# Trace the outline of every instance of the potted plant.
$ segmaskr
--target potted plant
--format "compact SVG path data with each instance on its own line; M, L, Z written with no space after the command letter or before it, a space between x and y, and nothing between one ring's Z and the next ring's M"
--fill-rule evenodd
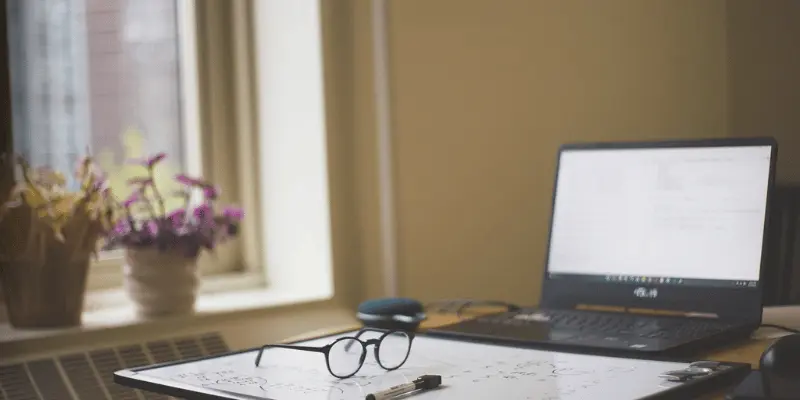
M22 156L3 157L3 163L12 162L20 177L20 181L5 182L4 186L13 188L6 201L0 207L0 276L11 325L19 328L76 326L80 324L86 287L86 280L92 255L97 253L100 240L112 227L115 219L115 202L103 174L89 156L81 160L74 174L79 189L71 191L63 174L46 167L31 167Z
M135 302L138 316L149 317L191 313L194 309L198 284L197 262L200 254L237 235L243 212L240 208L227 207L221 210L215 209L220 189L209 182L182 174L174 177L181 189L172 195L182 199L182 206L168 211L165 195L160 191L155 179L155 168L167 157L163 152L140 161L144 173L129 180L128 183L133 189L129 197L120 203L121 215L113 229L107 236L106 248L123 248L125 252L124 285L129 296Z

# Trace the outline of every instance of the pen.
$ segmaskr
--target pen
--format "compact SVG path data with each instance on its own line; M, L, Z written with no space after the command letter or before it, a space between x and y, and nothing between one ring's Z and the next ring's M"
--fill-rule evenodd
M424 375L411 382L397 385L385 390L367 395L365 400L385 400L418 390L425 390L432 389L439 386L441 383L441 375Z

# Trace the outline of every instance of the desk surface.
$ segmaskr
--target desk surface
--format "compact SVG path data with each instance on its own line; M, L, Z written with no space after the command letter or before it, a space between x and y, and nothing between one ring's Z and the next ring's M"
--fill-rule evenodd
M751 364L753 368L757 368L761 354L772 342L775 338L786 333L772 328L761 328L749 341L711 351L701 358L719 361L739 362ZM788 306L786 307L768 307L764 309L763 323L783 326L800 330L800 306ZM454 314L430 313L426 321L419 326L423 330L456 322L460 319ZM710 395L710 399L723 399L725 392ZM324 332L317 332L313 334L302 335L306 337L316 336ZM301 338L293 338L294 341Z
M719 361L739 362L751 364L753 368L757 368L762 353L772 342L775 338L786 333L772 328L761 328L752 338L746 342L710 351L707 355L699 357ZM789 327L796 329L800 328L800 306L793 306L789 307L770 307L764 309L763 323ZM421 326L422 330L459 321L457 316L450 314L432 314ZM717 400L722 400L730 388L717 393L712 394L707 398Z

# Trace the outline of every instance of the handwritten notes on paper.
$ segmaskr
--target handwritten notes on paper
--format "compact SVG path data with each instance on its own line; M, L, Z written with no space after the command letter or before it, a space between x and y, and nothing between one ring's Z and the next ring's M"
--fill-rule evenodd
M283 349L271 349L265 352L260 366L254 366L256 351L233 354L221 357L148 370L141 373L164 382L172 382L216 391L243 399L266 399L289 400L299 399L330 400L363 399L367 394L416 379L420 375L437 374L442 376L442 388L417 394L414 399L439 399L443 400L473 398L533 399L633 399L647 396L667 389L659 375L666 371L684 368L687 364L570 354L464 342L419 336L415 339L408 361L398 370L386 371L379 367L370 348L364 365L356 376L346 379L335 378L327 371L324 354ZM324 338L303 343L320 347L334 338Z

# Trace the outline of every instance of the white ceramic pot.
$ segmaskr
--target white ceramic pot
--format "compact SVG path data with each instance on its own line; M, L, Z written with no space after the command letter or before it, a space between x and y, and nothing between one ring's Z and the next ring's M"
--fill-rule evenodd
M194 310L198 285L197 258L188 258L179 252L161 252L156 249L138 249L128 248L126 252L126 262L124 266L124 286L126 291L136 307L137 314L141 317L148 318L175 315L191 314Z

